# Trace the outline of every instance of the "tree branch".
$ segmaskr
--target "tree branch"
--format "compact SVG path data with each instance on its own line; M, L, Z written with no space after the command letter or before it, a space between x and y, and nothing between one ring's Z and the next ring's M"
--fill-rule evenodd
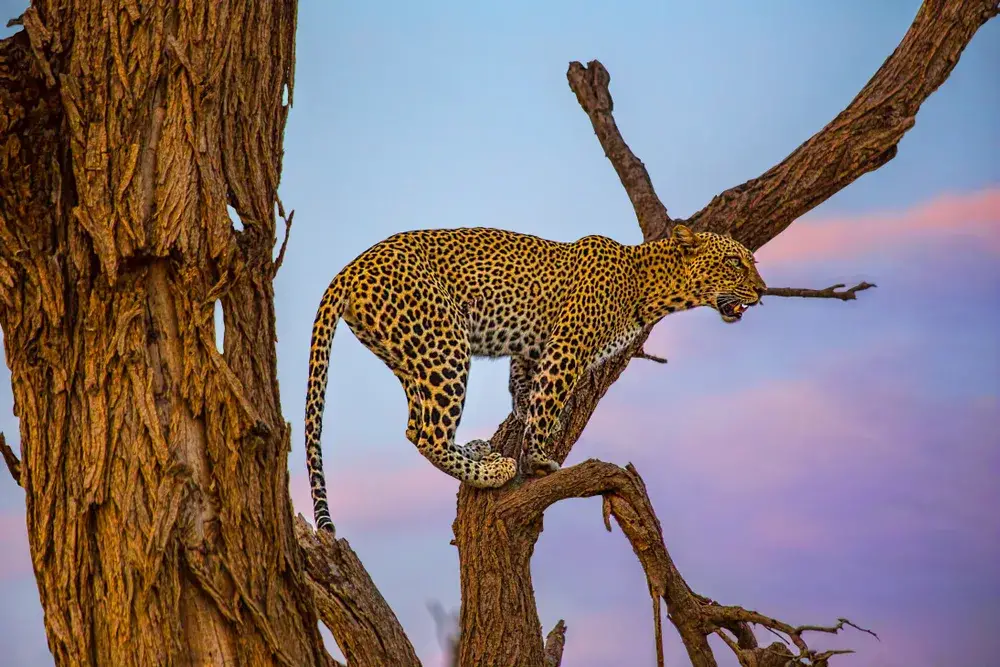
M633 205L645 241L664 237L673 224L666 209L656 194L647 170L641 160L636 157L622 138L613 116L613 101L609 90L610 74L598 60L591 60L585 68L580 62L571 62L567 74L570 86L590 120L607 158L611 161Z
M560 667L565 643L565 637L567 628L564 620L560 619L548 634L545 643L545 667Z
M998 0L925 0L900 44L848 106L821 130L802 144L783 161L756 178L729 189L713 198L707 206L689 218L686 224L699 231L729 232L753 251L779 234L794 221L863 175L879 168L895 157L899 141L913 125L921 105L948 77L958 62L961 54L979 28L997 14Z
M289 241L290 231L295 211L293 210L286 216L281 199L276 200L279 215L283 220L285 224L285 234L277 256L273 263L272 272L272 279L276 276L283 262L287 246Z
M815 652L801 636L806 632L836 633L847 625L877 637L874 633L841 618L835 626L792 625L737 606L724 606L693 592L674 565L666 547L661 527L641 478L631 463L625 468L592 459L529 482L499 500L496 507L496 518L528 524L539 522L545 509L560 500L602 495L605 527L610 531L610 518L614 517L631 544L645 572L652 598L658 664L662 665L662 636L659 630L659 600L666 602L670 619L682 637L694 667L716 667L707 640L710 634L721 636L744 664L766 665L777 656L783 656L786 665L788 659L817 661L845 651ZM798 650L798 654L778 651L772 646L760 649L749 624L756 624L788 636ZM752 657L757 662L745 662Z
M718 194L707 206L683 222L697 231L728 232L752 250L760 248L801 216L864 174L881 167L895 156L899 140L912 127L921 104L947 79L975 32L997 13L997 0L925 0L899 46L843 112L776 166L754 179ZM592 59L585 68L580 62L571 62L567 75L570 86L590 119L604 152L614 167L634 207L645 242L666 237L674 223L656 195L647 171L622 138L612 115L613 103L609 89L610 75L600 62Z
M14 453L11 447L7 443L4 434L0 431L0 451L6 464L8 469L14 480L20 486L21 484L21 465L19 459Z
M766 296L787 297L816 298L830 298L839 299L844 301L856 299L856 293L867 289L876 287L876 284L862 282L844 291L845 284L838 284L822 289L792 288L768 288L765 293Z
M345 539L338 539L322 531L314 531L300 513L295 520L295 534L305 561L305 567L320 619L330 630L351 667L381 667L385 665L420 667L420 663L397 618L376 587L359 559Z

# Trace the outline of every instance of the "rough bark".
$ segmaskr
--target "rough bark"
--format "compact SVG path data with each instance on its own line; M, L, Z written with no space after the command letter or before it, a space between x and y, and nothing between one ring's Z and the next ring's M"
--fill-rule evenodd
M383 598L362 564L345 539L333 537L328 531L313 531L301 514L296 519L295 532L305 555L307 572L320 618L330 630L351 667L389 665L400 667L419 667L420 663L411 644L393 612Z
M293 1L191 2L77 2L38 0L20 17L24 29L0 44L0 317L20 430L29 543L51 652L59 665L244 664L327 664L295 531L286 475L289 430L279 411L272 288L275 204L287 107L282 104L282 87L292 85L296 6ZM224 352L217 352L213 312L220 301L225 320ZM244 229L233 229L226 204L238 211Z

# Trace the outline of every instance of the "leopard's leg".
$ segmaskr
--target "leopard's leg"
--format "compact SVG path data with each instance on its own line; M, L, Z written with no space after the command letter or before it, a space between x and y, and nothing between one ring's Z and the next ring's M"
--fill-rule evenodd
M453 477L480 488L492 488L502 486L516 474L516 460L492 452L480 441L462 445L455 442L455 435L461 420L466 394L466 386L471 359L471 347L458 310L452 308L446 296L442 294L439 300L430 295L420 311L419 327L407 321L409 332L395 343L383 341L390 357L399 359L406 374L397 373L407 395L411 418L408 423L407 437L417 445L419 451L436 467Z
M550 458L546 450L549 441L557 432L562 411L577 382L583 367L577 347L560 339L551 339L537 365L537 371L533 377L531 394L528 403L528 411L524 442L528 471L537 474L545 474L559 470L559 464Z
M468 359L463 364L462 370L455 372L453 378L443 378L446 368L429 370L427 381L418 381L422 392L420 432L417 448L437 468L457 479L478 488L496 488L502 486L515 476L517 468L516 460L488 451L488 444L483 441L473 441L463 446L455 442L454 438L462 417L468 372Z
M520 422L527 423L528 405L530 397L532 378L537 369L535 362L529 358L518 356L511 356L510 361L509 389L511 396L513 413Z
M407 399L408 411L408 417L405 435L408 441L415 445L419 445L419 441L422 419L422 407L423 400L419 384L413 381L410 377L397 373Z
M408 410L407 427L404 436L413 444L417 446L420 432L421 410L420 406L422 402L419 383L414 382L412 364L408 363L398 350L381 340L363 327L360 322L349 322L358 340L382 361L393 373L399 381L407 399Z
M426 390L422 390L420 384L401 373L397 373L407 398L408 404L408 419L406 433L406 438L415 445L419 445L420 432L423 416L423 404L425 398L429 399L431 394ZM463 451L466 456L474 461L481 461L493 452L490 444L487 440L476 439L462 445L456 445Z

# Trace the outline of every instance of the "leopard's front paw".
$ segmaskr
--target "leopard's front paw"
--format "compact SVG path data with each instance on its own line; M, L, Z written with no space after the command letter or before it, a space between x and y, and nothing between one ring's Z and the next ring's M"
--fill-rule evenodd
M481 463L483 470L483 481L480 486L487 488L498 488L504 485L516 476L517 470L517 462L512 458L503 456L497 452L491 452L485 456Z
M487 461L491 455L500 456L494 453L489 442L481 439L477 439L468 442L463 446L468 457L474 461Z

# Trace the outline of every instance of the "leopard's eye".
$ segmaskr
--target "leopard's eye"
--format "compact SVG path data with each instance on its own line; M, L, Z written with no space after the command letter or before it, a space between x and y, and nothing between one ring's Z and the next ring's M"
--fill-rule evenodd
M743 265L741 261L738 257L732 256L727 258L727 263L731 266L735 268L739 268Z

